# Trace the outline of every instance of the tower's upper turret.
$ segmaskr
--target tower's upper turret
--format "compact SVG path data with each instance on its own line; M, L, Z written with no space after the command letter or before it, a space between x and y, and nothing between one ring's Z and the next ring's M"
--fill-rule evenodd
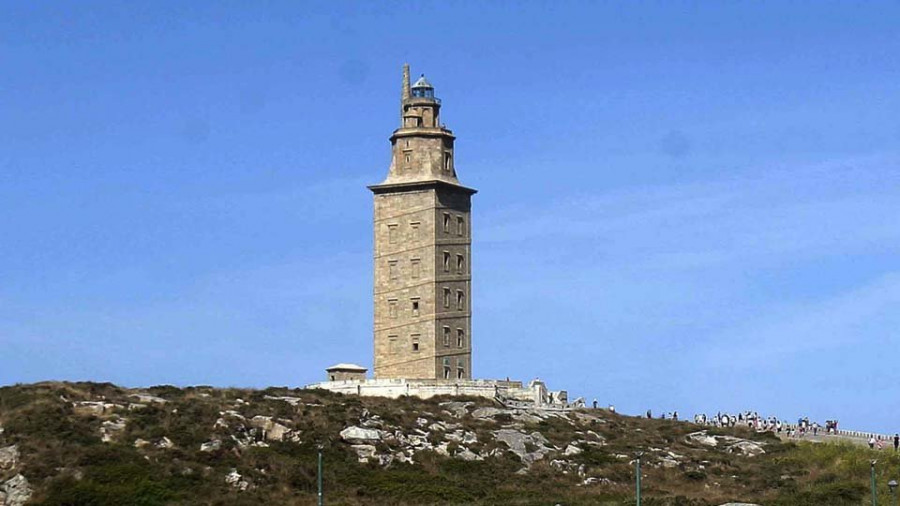
M433 85L422 75L411 85L408 65L404 65L401 95L401 126L391 135L392 151L392 159L388 177L382 184L385 185L439 181L459 186L454 164L454 134L440 122L441 101L435 97Z
M419 98L429 98L434 99L434 89L432 85L426 79L424 74L421 74L420 78L412 85L411 90L411 96Z

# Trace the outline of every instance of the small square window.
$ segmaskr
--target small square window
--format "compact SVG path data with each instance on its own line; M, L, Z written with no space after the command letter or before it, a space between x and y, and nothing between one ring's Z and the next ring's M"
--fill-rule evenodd
M450 233L451 215L448 213L444 213L444 217L443 226L444 233Z
M443 251L443 268L444 272L449 272L450 270L450 261L451 255L449 252L445 251L444 253Z
M419 316L420 312L420 300L417 298L413 298L415 299L411 299L411 303L412 315L416 317Z

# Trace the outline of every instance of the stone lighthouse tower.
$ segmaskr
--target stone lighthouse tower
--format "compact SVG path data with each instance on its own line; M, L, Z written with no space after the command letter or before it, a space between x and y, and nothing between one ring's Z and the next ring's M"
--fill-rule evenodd
M460 185L455 169L454 136L440 121L441 101L434 96L434 88L423 76L410 86L409 66L404 64L401 98L401 124L391 135L392 155L388 176L382 183L368 187L374 194L374 378L471 379L471 196L477 191Z

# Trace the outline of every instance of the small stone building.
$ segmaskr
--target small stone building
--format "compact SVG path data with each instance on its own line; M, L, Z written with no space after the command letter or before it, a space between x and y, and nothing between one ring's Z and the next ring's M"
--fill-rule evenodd
M366 378L367 368L354 364L340 363L327 368L326 367L327 381L365 380Z

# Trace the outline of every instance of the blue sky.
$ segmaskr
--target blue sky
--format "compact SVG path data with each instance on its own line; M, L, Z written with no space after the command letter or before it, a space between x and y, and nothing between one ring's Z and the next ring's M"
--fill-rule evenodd
M785 417L839 418L845 427L900 431L900 30L900 6L892 2L536 2L512 4L489 2L228 2L64 3L11 1L0 4L0 274L0 383L86 379L124 384L302 385L323 378L322 367L341 360L371 365L371 195L364 186L383 180L389 163L389 134L396 128L401 64L428 75L444 104L443 119L457 135L457 168L462 182L480 190L474 201L473 317L474 374L481 377L543 378L555 387L632 412L753 410Z

